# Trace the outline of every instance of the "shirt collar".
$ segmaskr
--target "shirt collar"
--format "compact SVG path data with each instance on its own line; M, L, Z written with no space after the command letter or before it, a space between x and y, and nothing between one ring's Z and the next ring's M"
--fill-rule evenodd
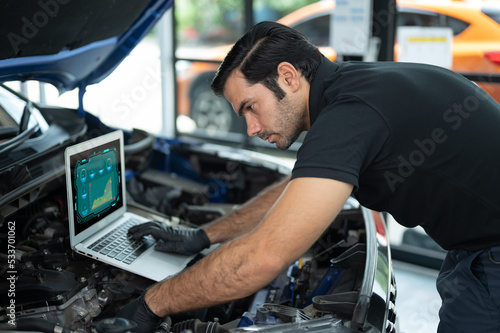
M327 88L325 85L327 79L331 78L334 72L338 70L339 65L331 61L324 56L322 61L318 67L315 74L310 86L309 105L309 110L310 122L311 126L317 118L322 108L322 101L324 98L323 94L325 89Z

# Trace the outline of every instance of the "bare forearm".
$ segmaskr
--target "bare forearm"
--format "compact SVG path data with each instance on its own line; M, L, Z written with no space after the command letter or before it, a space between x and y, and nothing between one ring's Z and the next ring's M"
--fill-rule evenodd
M251 230L260 222L277 200L290 180L287 176L284 180L266 189L253 199L246 203L236 210L225 216L213 222L207 224L203 226L212 244L223 242L243 234Z
M266 261L255 249L252 245L253 241L245 239L237 239L224 245L216 251L181 274L153 286L146 295L145 299L151 310L160 316L164 316L187 311L203 307L207 307L245 297L267 284L285 268L284 263L278 263L273 257Z
M250 295L273 280L276 276L307 250L328 226L341 209L352 190L352 185L329 179L311 178L300 178L291 182L277 203L260 224L251 231L226 243L183 273L155 285L145 295L146 303L159 317L222 303Z
M220 219L203 226L211 242L218 243L231 239L233 240L225 244L205 258L181 274L157 284L147 292L145 299L150 308L158 315L163 316L209 306L248 296L269 282L286 267L287 263L268 255L268 253L259 253L259 249L265 249L266 239L269 233L249 233L261 221L278 199L289 181L289 177L266 189L259 195L239 208L239 209Z

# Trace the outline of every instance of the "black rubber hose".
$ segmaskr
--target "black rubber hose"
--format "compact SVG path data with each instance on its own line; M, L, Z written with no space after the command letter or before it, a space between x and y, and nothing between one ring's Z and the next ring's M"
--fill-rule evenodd
M172 333L180 333L189 330L194 333L226 333L230 331L220 326L219 322L202 322L198 319L191 319L175 324L172 328Z

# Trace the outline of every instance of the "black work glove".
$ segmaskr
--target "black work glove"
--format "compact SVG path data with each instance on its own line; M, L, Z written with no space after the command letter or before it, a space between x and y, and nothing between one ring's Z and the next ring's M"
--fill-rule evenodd
M150 235L158 241L154 249L159 251L175 253L187 255L195 254L210 246L210 241L205 231L201 228L190 228L169 226L163 223L155 222L146 222L146 223L135 226L129 229L128 234L132 239L137 240L146 235Z
M148 333L156 331L157 327L162 323L162 318L158 316L150 309L146 303L144 298L145 292L143 292L140 296L131 302L126 305L117 313L116 317L128 319L138 325L130 331L136 333Z

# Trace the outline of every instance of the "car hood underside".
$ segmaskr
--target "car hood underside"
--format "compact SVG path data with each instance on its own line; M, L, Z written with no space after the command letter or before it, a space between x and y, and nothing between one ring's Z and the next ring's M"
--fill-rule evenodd
M88 0L84 1L56 0L22 1L8 0L0 4L1 35L0 42L0 82L15 80L38 80L53 84L62 92L98 82L107 76L130 52L159 19L166 10L172 6L174 0L132 0L108 1Z

